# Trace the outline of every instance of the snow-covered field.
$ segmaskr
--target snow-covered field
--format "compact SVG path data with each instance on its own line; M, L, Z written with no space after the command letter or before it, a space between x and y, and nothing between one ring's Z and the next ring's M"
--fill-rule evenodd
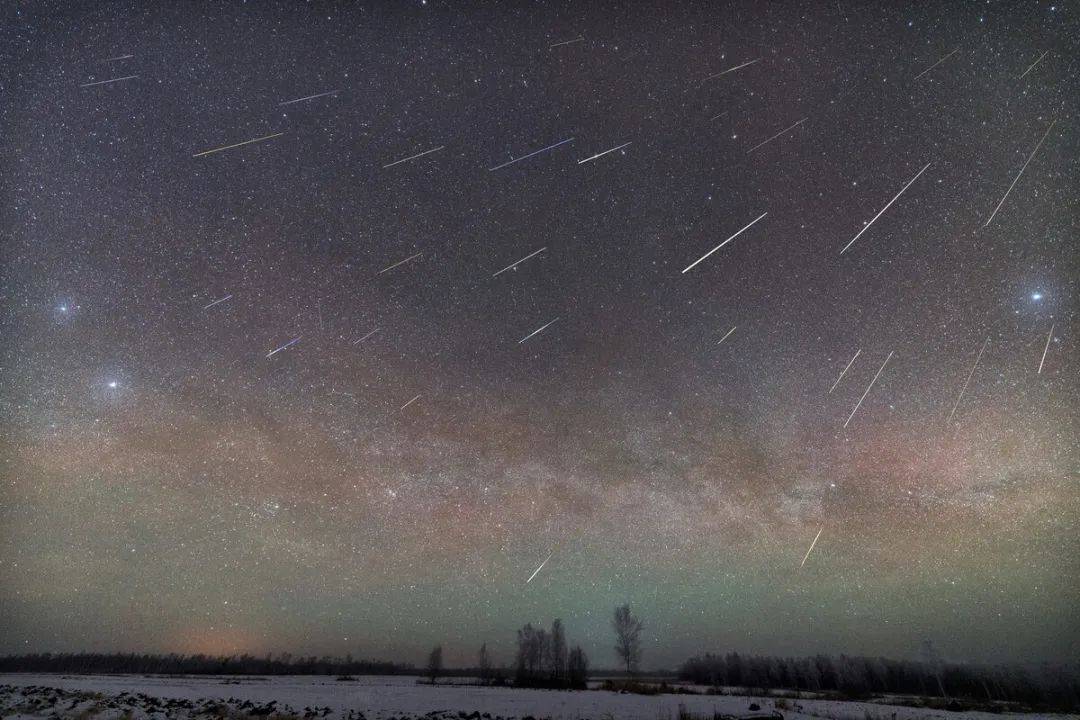
M680 705L699 715L729 714L737 716L762 715L776 710L773 700L747 697L673 695L643 696L600 691L555 691L445 685L418 685L415 677L362 676L350 682L326 677L153 677L114 675L0 674L0 718L19 720L193 720L213 717L240 720L251 717L278 720L293 716L334 720L404 720L426 716L428 720L493 720L515 718L551 718L555 720L678 720ZM1015 715L974 712L949 712L877 704L815 700L793 700L778 709L785 720L829 719L834 720L979 720L1046 717L1080 719L1077 715ZM751 702L760 704L760 712L750 711Z

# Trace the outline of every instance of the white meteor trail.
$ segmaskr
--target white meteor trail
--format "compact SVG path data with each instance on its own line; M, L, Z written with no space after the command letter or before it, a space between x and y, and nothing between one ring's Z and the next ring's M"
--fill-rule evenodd
M809 118L803 118L787 128L779 132L762 142L749 149L746 154L748 154L790 131L802 123Z
M917 80L932 70L954 54L958 52L959 48L957 48L952 51L943 57L926 69L913 78L913 81Z
M131 79L139 78L138 74L106 80L92 82L79 85L83 88L113 83Z
M1035 66L1039 64L1043 58L1047 55L1049 51L1046 51L1030 66L1025 71L1022 75L1019 76L1019 79L1021 79L1027 75Z
M125 55L117 56L115 57L107 58L102 62L109 62L123 60L132 58L135 56L132 54L127 54Z
M285 101L279 103L279 106L283 106L302 102L328 96L335 95L342 91L339 89L328 91Z
M502 273L515 268L519 265L546 250L546 246L522 258L493 274L492 277L497 276Z
M948 421L951 421L959 405L971 379L979 363L988 343L990 338L988 336L980 349L972 368L967 377L959 395L949 416Z
M874 217L871 221L864 226L840 252L842 254L864 233L877 221L881 216L921 175L933 163L928 163L886 204Z
M542 326L525 337L519 341L519 345L522 344L529 339L538 334L559 320L561 318L557 318Z
M549 49L578 42L584 41L584 36L580 36L576 38L571 40L558 42L554 44L549 45Z
M866 390L860 398L854 409L845 422L843 427L846 428L868 394L894 353L891 351L885 361L868 386Z
M285 344L273 350L265 356L269 358L277 353L291 346L296 343L300 340L302 336L298 336Z
M1034 157L1056 123L1056 118L1050 125L1021 169L985 224L984 227L987 227L996 215L1015 185L1022 175L1028 165Z
M409 406L417 400L422 396L422 394L418 394L403 405L398 410L403 410Z
M194 154L193 157L200 157L212 154L226 150L272 139L284 135L284 132L283 132L273 134L233 144L220 147Z
M633 142L628 142L597 154L585 159L578 161L579 165L589 162L612 152L619 150L626 147Z
M534 579L547 562L550 560L553 555L553 550L546 559L541 563L527 580L526 584L530 583L532 579Z
M208 309L218 304L226 301L232 298L234 296L231 294L229 294L208 304L203 307L203 311L204 310Z
M511 160L507 162L489 169L489 171L495 171L501 169L518 162L550 150L567 143L572 142L575 138L569 138L562 141L520 157Z
M395 161L383 166L382 169L385 169L401 163L407 162L441 150L445 148L445 146L439 146L411 156Z
M378 333L380 328L376 328L357 340L353 342L353 345L356 345L364 341L369 338Z
M717 345L722 343L736 330L737 326L733 326L717 343Z
M704 82L722 76L729 73L754 64L760 61L760 58L758 58L727 69L723 71L706 77L700 82Z
M721 248L740 234L752 226L766 216L768 212L766 212L738 231L683 270L682 275L687 272Z
M421 256L424 252L419 252L407 258L381 270L376 274L382 274L411 261Z
M833 392L840 382L846 373L850 368L853 364L855 360L861 352L861 348L856 351L856 352L851 359L847 365L843 370L829 391L829 395Z
M819 538L823 531L823 526L817 534L811 544L809 548L800 565L800 569L804 566L810 554L814 548Z
M1047 339L1039 366L1037 374L1041 374L1045 360L1053 334L1054 328L1053 324Z

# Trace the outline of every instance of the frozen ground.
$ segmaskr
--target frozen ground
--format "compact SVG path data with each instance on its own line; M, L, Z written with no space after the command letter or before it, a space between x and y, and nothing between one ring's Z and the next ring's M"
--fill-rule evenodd
M126 675L0 674L0 718L21 720L202 720L212 717L282 720L291 715L332 720L405 720L423 718L430 720L491 720L528 717L561 720L677 720L680 704L694 714L762 715L775 709L773 700L733 696L633 695L599 691L556 691L477 687L418 685L415 677L362 676L351 682L325 677L149 677ZM815 700L793 700L789 709L779 709L785 720L931 720L987 720L1013 717L1028 720L1039 717L1080 720L1078 715L1015 715L974 712L948 712L877 704ZM755 702L761 705L760 713L752 713L748 707Z

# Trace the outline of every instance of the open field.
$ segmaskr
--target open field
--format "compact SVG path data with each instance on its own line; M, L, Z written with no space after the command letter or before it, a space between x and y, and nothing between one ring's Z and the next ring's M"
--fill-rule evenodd
M174 677L119 675L0 674L0 717L16 720L193 720L198 717L246 718L328 717L332 720L386 720L408 718L467 718L489 720L532 717L560 720L678 720L681 710L696 716L767 714L778 708L786 720L890 720L1024 718L1049 717L1076 719L1080 716L1036 714L1017 715L976 712L951 712L871 703L812 700L779 701L738 696L674 695L643 696L602 691L557 691L453 685L423 686L412 676L363 676L345 682L326 677L297 676L253 677ZM758 714L749 710L752 703L761 704Z

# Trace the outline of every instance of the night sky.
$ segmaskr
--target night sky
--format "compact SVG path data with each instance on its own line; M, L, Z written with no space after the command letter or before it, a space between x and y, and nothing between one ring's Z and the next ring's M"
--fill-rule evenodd
M560 617L597 666L612 666L611 609L628 601L645 622L644 667L670 666L699 651L915 656L930 637L948 660L1074 660L1080 648L1080 521L1077 312L1080 291L1077 2L862 4L851 2L417 3L6 3L0 14L3 53L0 149L0 420L0 652L99 650L325 653L417 661L440 641L451 664L470 663L483 640L509 662L514 627Z

